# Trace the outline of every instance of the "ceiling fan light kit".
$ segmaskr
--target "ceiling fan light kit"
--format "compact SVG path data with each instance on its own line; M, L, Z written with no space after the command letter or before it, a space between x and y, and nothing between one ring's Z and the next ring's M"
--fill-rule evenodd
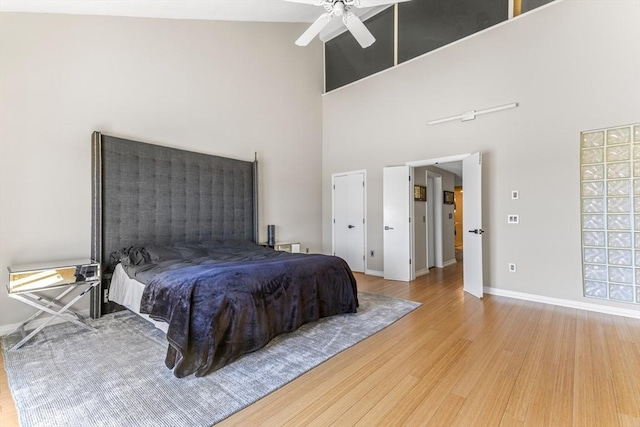
M328 24L334 16L342 18L344 24L361 46L364 48L368 47L375 42L375 38L367 28L358 16L350 11L351 7L360 8L364 8L387 5L408 0L302 0L284 0L290 2L301 3L324 7L326 12L316 19L308 29L296 40L295 44L299 46L307 46Z

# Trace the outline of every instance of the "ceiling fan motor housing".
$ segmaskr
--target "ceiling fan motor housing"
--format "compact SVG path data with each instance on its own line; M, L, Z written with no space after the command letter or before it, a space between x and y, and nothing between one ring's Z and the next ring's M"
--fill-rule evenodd
M331 14L337 16L343 16L344 12L348 11L348 1L340 0L327 0L322 4L326 11Z

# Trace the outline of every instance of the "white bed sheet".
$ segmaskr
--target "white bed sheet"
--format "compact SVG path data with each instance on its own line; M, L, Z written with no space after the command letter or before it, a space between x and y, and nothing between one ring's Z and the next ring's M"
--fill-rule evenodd
M113 274L109 291L109 300L117 303L125 307L153 324L157 328L166 333L168 327L168 323L155 321L145 314L140 313L140 308L141 300L145 285L134 279L129 278L121 264L117 264Z

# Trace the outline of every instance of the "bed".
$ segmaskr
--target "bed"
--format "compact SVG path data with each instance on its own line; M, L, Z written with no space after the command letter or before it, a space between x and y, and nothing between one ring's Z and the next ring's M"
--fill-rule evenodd
M292 254L280 252L258 245L257 160L250 162L190 152L103 135L96 132L93 136L93 152L92 257L99 262L105 274L99 290L92 295L91 314L94 318L124 306L151 321L165 331L168 342L165 364L178 378L190 375L202 376L231 362L244 354L264 347L275 335L295 330L303 324L331 315L355 312L358 307L356 282L345 261L337 257L315 254Z

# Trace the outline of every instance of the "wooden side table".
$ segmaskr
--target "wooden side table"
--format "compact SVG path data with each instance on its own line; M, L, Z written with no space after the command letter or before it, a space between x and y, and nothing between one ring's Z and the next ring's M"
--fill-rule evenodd
M53 320L59 318L73 323L90 330L95 329L88 325L79 313L70 308L100 283L100 263L89 259L79 259L14 266L8 268L9 272L8 296L30 306L34 307L39 310L12 332L21 331L23 339L9 349L10 351L19 348ZM52 314L43 323L27 335L25 331L28 324L44 313ZM67 303L63 304L60 300L77 288L83 286L87 287ZM57 289L62 291L53 298L43 295L43 291L50 291Z

